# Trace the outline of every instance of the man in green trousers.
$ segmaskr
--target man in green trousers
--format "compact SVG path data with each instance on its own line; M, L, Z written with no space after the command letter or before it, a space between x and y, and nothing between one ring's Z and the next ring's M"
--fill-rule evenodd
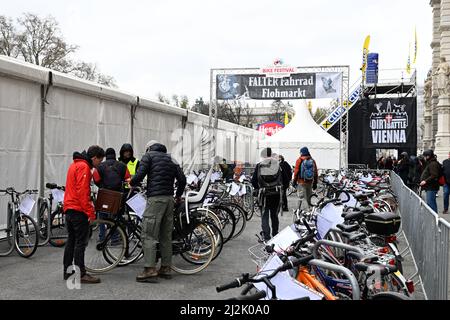
M175 201L180 202L186 183L186 178L181 168L172 157L168 154L165 146L155 141L150 141L146 147L146 153L142 158L136 174L130 181L131 186L138 185L147 175L147 182L146 193L148 198L142 224L142 235L144 259L144 270L135 278L139 282L155 282L158 276L165 278L171 278L172 248L173 215L174 203L174 181L177 180L178 184ZM161 257L161 267L158 271L156 268L156 248L158 241L160 245Z

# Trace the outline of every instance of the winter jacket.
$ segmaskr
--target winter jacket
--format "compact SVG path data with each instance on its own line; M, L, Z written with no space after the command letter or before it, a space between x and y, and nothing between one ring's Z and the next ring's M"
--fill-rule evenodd
M133 164L136 160L136 158L134 156L134 151L131 144L125 143L127 144L123 144L120 150L119 155L120 155L118 160L128 166L129 162L133 162ZM124 154L126 151L130 151L131 153L131 158L127 159L124 158ZM137 161L136 168L136 173L139 166L139 161Z
M134 186L138 184L147 176L147 191L146 193L148 197L167 195L173 196L174 192L174 180L176 179L178 183L178 187L175 195L180 198L183 193L186 185L186 178L182 170L179 165L175 163L171 156L167 152L166 146L156 143L151 146L148 152L144 155L140 161L140 164L135 176L132 179L130 184Z
M423 172L422 173L420 180L422 181L426 181L426 184L422 188L429 191L438 191L440 187L438 180L439 179L440 169L440 165L438 161L434 158L426 162L426 166Z
M398 163L396 169L396 171L401 178L404 183L407 184L408 182L408 178L410 166L411 165L409 159L410 158L402 158Z
M450 159L447 159L442 162L443 167L443 173L445 177L446 183L448 185L450 185Z
M283 178L284 184L283 182L283 186L286 190L289 186L289 182L291 181L292 177L292 169L289 163L285 161L281 161L283 162L280 162L280 167L282 168L283 176L284 176Z
M94 171L93 175L94 181L98 187L121 192L123 191L123 183L127 179L131 177L126 165L122 162L117 161L114 156L107 156L106 161L102 162Z
M314 179L311 183L311 181L305 181L304 179L300 178L300 170L302 161L305 160L312 159L311 156L302 156L297 159L294 171L294 182L296 182L300 184L317 184L318 180L318 171L316 163L314 159L313 158L314 166Z
M82 153L76 152L73 155L74 162L69 167L65 186L64 205L64 211L73 210L85 213L88 216L89 220L95 220L96 217L94 205L91 199L91 195L90 182L92 177L91 170L93 166L91 159L90 160L84 150Z
M416 156L410 156L410 163L408 179L410 184L417 185L420 183L420 178L422 170L421 171L421 166L419 160Z

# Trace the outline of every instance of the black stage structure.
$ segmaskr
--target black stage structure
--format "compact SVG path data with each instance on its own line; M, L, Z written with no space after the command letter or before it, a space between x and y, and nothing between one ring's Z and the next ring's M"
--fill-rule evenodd
M366 85L361 94L359 101L349 110L348 129L348 159L349 167L356 166L363 164L371 168L376 168L377 158L377 150L397 150L398 155L405 151L410 155L415 155L417 151L417 92L415 83L387 83L389 84ZM335 125L328 132L336 138L340 139L340 125Z

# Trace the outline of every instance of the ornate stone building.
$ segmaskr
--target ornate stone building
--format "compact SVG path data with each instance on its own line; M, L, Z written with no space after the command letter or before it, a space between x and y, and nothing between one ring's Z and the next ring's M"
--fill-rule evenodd
M447 158L450 150L450 45L450 0L431 0L430 4L432 8L433 16L433 39L431 45L433 51L432 58L432 67L424 84L424 101L425 105L424 112L424 124L423 149L434 149L440 161Z

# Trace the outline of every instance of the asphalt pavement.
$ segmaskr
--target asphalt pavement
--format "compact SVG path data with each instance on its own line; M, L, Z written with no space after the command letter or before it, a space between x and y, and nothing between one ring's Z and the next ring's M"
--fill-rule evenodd
M206 270L194 275L183 275L174 273L171 280L160 279L158 283L137 283L135 279L137 274L143 270L142 260L125 267L118 267L109 272L100 275L102 282L94 285L82 284L80 289L69 289L62 277L62 264L64 248L57 248L49 246L39 247L34 255L29 259L23 258L14 253L7 257L0 257L0 299L82 299L91 300L114 299L136 300L140 299L161 300L169 299L182 300L198 300L223 299L239 294L239 288L220 293L216 293L215 287L231 281L243 273L256 273L256 265L251 259L248 248L257 244L256 236L261 230L260 223L261 219L255 215L247 224L245 231L236 239L226 243L219 257L210 264ZM284 212L280 219L280 230L292 223L292 212ZM296 206L297 198L292 196L289 200L292 209ZM0 252L4 250L5 243L0 243Z

